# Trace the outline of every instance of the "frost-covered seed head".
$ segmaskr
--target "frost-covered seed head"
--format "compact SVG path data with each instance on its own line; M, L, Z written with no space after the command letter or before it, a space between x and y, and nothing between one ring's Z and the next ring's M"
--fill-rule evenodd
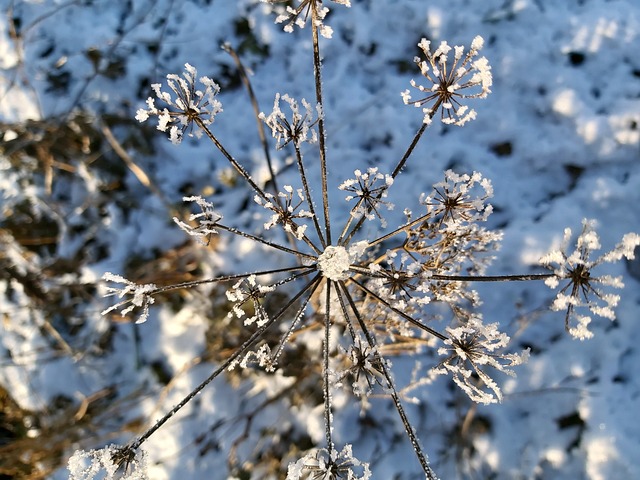
M296 7L288 6L278 15L275 21L277 23L285 23L284 31L289 33L293 32L294 24L300 28L304 28L308 18L312 18L318 28L321 35L326 38L331 38L333 33L332 28L324 24L324 20L329 10L327 7L322 6L322 0L301 0L300 4ZM335 3L349 7L351 6L350 0L331 0ZM282 0L262 0L263 2L273 4L282 3ZM316 16L312 15L315 10Z
M215 98L221 89L213 80L204 76L199 78L199 82L204 86L204 90L200 90L196 86L197 71L194 67L187 63L182 77L174 74L167 75L167 85L173 91L175 98L169 93L161 90L162 84L152 84L151 86L157 98L168 106L161 110L156 107L154 98L147 98L147 109L142 108L138 110L135 118L140 122L144 122L151 116L158 116L158 130L169 133L169 139L175 144L179 144L186 130L191 128L190 136L194 135L199 138L203 135L202 128L212 124L217 114L222 112L222 104Z
M640 245L640 235L633 233L626 234L618 245L611 251L602 255L595 260L591 260L592 252L601 248L599 238L595 230L595 222L584 219L582 231L576 241L576 248L571 254L567 253L572 233L570 228L565 229L562 245L560 249L552 251L540 259L540 263L553 271L555 275L544 282L552 289L556 289L563 283L550 308L556 311L565 311L565 328L571 335L581 340L591 338L592 334L588 329L591 318L578 313L577 308L587 308L591 313L612 320L616 319L614 309L620 299L619 295L604 292L597 286L606 286L614 288L623 288L622 278L605 275L597 277L593 274L593 269L601 264L614 262L623 258L634 259L634 249Z
M473 61L478 54L484 43L482 38L478 36L473 40L470 50L464 56L464 48L458 45L453 48L454 52L453 61L448 58L452 49L445 40L431 53L431 41L424 39L418 44L426 59L425 61L416 56L415 61L424 77L429 81L431 85L423 86L411 79L411 85L427 96L413 101L409 90L402 91L403 102L419 107L423 107L424 123L430 123L436 112L440 110L441 114L440 118L443 123L461 126L476 118L476 112L461 103L461 99L484 98L491 92L492 81L491 68L485 56Z
M277 141L276 149L280 149L292 142L297 148L304 142L317 143L317 131L313 128L322 114L320 106L316 106L315 111L311 105L304 99L300 100L305 111L301 111L297 101L287 94L281 96L278 92L275 98L272 112L268 116L261 112L258 117L272 130L272 135ZM292 113L289 120L285 114L280 108L280 99L288 104Z

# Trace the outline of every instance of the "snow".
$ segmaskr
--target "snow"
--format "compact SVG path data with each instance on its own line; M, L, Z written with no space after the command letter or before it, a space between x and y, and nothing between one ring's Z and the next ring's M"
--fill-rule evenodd
M503 404L479 407L469 419L471 449L450 440L464 421L448 404L464 401L449 392L450 379L439 378L413 394L422 403L407 409L441 478L487 477L495 471L497 478L639 478L640 426L633 414L640 409L640 379L634 373L640 364L638 262L631 257L638 244L640 192L640 6L636 0L565 2L530 0L470 2L462 0L360 0L349 8L327 1L332 39L322 39L330 210L338 226L351 215L339 185L359 171L391 172L425 117L402 103L401 93L423 78L412 61L421 38L479 49L477 37L483 37L482 54L490 61L493 85L488 99L465 99L477 116L462 128L432 123L407 165L386 192L396 208L384 214L388 225L400 225L405 207L418 212L420 194L428 195L447 169L460 174L478 172L491 181L493 212L486 222L504 231L504 242L487 274L542 272L537 260L549 251L551 264L564 260L559 250L565 228L578 232L583 218L595 219L603 256L607 274L624 280L615 320L578 316L573 339L564 332L563 313L547 312L554 296L547 286L513 283L478 287L487 324L498 322L517 347L532 347L529 363L515 367L517 379L499 377ZM189 64L221 85L215 100L225 104L211 128L257 180L266 177L254 114L243 90L234 85L232 61L218 46L226 40L242 51L260 107L267 109L279 100L314 98L309 24L286 35L270 11L281 7L248 0L228 2L154 0L98 2L18 1L0 1L21 20L23 37L18 45L9 34L7 14L0 21L0 120L4 123L65 115L82 92L84 105L97 116L105 112L140 121L148 119L150 86ZM132 328L99 317L111 305L101 298L102 285L93 299L78 298L91 313L83 343L111 328L116 341L100 360L45 360L43 353L51 344L30 310L27 292L14 285L8 298L6 278L1 279L0 383L24 409L43 409L57 395L91 394L114 381L150 396L138 406L144 418L158 418L208 374L211 364L181 371L190 359L201 358L206 347L205 334L213 321L188 302L206 304L206 294L180 297L173 306L151 307L146 323ZM198 404L147 443L150 478L183 479L227 478L227 454L243 431L242 415L282 390L265 386L257 396L245 399L247 384L236 388L222 380L201 395ZM82 216L99 198L79 188L74 196L78 221L89 223L106 257L89 257L85 279L99 278L107 271L123 275L130 257L152 258L154 252L179 246L189 238L171 220L173 213L129 176L126 182L138 201L110 203L93 220ZM272 211L246 208L246 192L225 179L225 161L204 142L185 136L179 149L155 131L155 152L148 157L132 150L173 206L212 190L216 215L235 225L259 227L271 221ZM362 462L371 462L372 478L415 478L420 472L407 441L389 442L403 434L386 398L373 398L375 414L362 417L359 407L336 412L335 432ZM214 247L191 246L204 275L253 271L263 262L280 267L280 257L244 238ZM28 185L4 157L0 166L2 221L26 201L32 205L50 201L41 186ZM323 440L321 415L304 410L292 414L285 400L254 420L267 433L292 421L313 440ZM351 259L366 250L366 241L358 253L330 245L318 260L324 276L336 281L346 277ZM116 55L125 60L126 69L114 77L95 75L88 53L92 47L102 52L101 69ZM269 140L275 167L283 170L281 184L298 189L295 164ZM158 399L163 386L151 373L151 363L163 358L173 373L183 371L166 397ZM313 136L318 109L302 102L297 114ZM396 383L407 382L414 363L393 358ZM260 438L257 427L239 447L239 458L249 457ZM60 251L70 259L82 254L70 233ZM208 238L215 224L199 227L181 223L182 229ZM67 73L72 76L66 89L50 90L51 73L62 81ZM319 362L320 350L312 338L306 362ZM582 423L560 427L559 420L575 413ZM6 142L16 139L16 132L3 128L0 137ZM43 269L32 254L11 253ZM279 433L283 445L294 445L299 438ZM136 290L138 306L146 306L146 290ZM211 439L211 448L201 450L195 438ZM457 454L470 456L462 471L456 463ZM309 171L309 183L319 188L319 174ZM252 34L242 33L241 18L251 24ZM303 153L313 159L314 146L301 145ZM133 368L134 351L139 348L141 367ZM364 231L376 232L380 225L367 221ZM52 478L69 478L63 467ZM128 432L116 439L124 443L133 437ZM212 428L220 420L224 433Z

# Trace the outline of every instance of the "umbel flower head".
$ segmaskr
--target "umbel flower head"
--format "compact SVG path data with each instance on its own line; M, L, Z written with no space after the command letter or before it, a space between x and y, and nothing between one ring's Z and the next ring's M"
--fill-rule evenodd
M326 38L331 38L333 33L332 28L324 24L324 20L329 11L327 7L323 6L323 0L301 0L297 7L287 5L285 10L278 15L275 21L277 23L285 23L284 32L292 33L294 24L300 28L304 28L307 20L311 17L318 28L321 35ZM334 3L350 7L351 5L350 0L330 0ZM286 0L261 0L265 3L275 4L288 2Z
M168 84L177 99L153 86L158 98L169 106L160 111L151 98L137 116L141 122L156 114L160 131L170 130L170 138L177 144L188 127L196 129L195 136L204 133L244 182L261 210L250 218L259 219L254 227L226 224L210 203L198 196L184 198L201 209L186 220L174 219L180 228L204 244L214 234L231 234L246 244L251 241L262 257L250 267L228 264L228 268L243 270L170 286L138 285L111 273L104 278L125 287L110 287L109 292L127 298L104 311L142 309L140 320L146 319L155 294L174 289L195 287L207 284L226 285L227 321L242 324L244 339L223 358L209 376L126 449L132 452L217 377L234 368L260 368L281 376L285 370L278 362L297 348L297 339L309 334L320 362L309 367L309 374L322 377L312 384L322 387L322 394L315 396L323 416L325 448L314 448L287 467L287 480L369 479L369 465L354 458L350 444L339 450L334 444L334 402L331 390L349 377L355 393L364 406L375 389L390 398L426 479L436 478L403 404L402 390L397 389L387 356L392 353L416 354L432 348L445 359L433 360L423 378L411 382L421 385L434 374L450 374L454 382L475 402L490 403L502 400L500 388L489 372L495 370L512 375L511 367L526 361L528 350L519 354L504 353L510 338L499 330L497 323L485 324L475 309L480 302L479 294L468 286L474 281L547 280L550 285L568 282L558 294L554 309L567 308L567 320L583 304L599 315L609 316L618 296L604 296L593 284L621 286L619 279L593 278L590 270L601 263L630 257L640 237L630 233L615 250L591 262L588 254L600 245L586 224L575 253L554 252L542 260L554 273L533 275L485 276L484 271L502 235L480 226L491 213L492 184L476 172L461 175L449 170L429 195L423 193L416 201L417 212L404 208L404 219L390 228L381 216L401 172L436 112L444 123L462 125L477 116L462 100L487 97L491 86L491 70L485 57L476 59L484 41L477 36L466 54L463 47L451 47L444 41L432 53L427 39L419 44L427 60L415 60L430 86L412 85L427 96L412 101L408 91L403 93L404 101L424 109L424 119L409 148L388 175L374 167L355 169L355 177L338 183L338 189L347 192L350 211L340 228L331 214L327 152L318 33L331 33L322 23L327 11L320 0L291 1L278 19L289 30L311 18L316 97L315 106L277 93L272 114L258 116L270 128L278 149L292 148L298 179L290 171L283 185L264 145L271 178L263 185L226 149L209 127L221 107L215 98L219 87L205 76L200 79L206 90L195 90L196 70L188 65L184 78L168 75ZM301 142L316 143L318 156L309 161ZM273 253L278 266L270 268L262 253ZM285 113L279 108L281 100L290 106ZM604 306L587 299L593 294ZM315 177L320 185L309 185ZM334 2L349 6L348 0Z
M352 455L352 446L348 444L339 452L335 448L330 451L326 449L320 449L305 456L296 462L289 465L286 480L337 480L341 479L348 480L368 480L371 476L369 465L360 461Z
M173 74L167 75L167 84L174 94L175 98L170 93L161 90L162 84L153 84L152 86L157 98L168 106L162 109L156 107L154 98L150 97L147 100L147 108L138 110L135 118L140 122L144 122L151 116L158 116L158 130L165 132L168 130L170 140L175 144L179 144L185 131L190 128L190 134L200 138L203 132L201 127L212 124L216 115L222 111L222 104L214 97L219 93L220 87L208 77L204 76L198 78L205 90L198 89L196 86L197 70L186 62L183 77ZM192 133L195 125L195 133Z
M586 309L595 315L612 320L616 319L614 309L620 299L619 295L605 292L599 287L623 288L622 278L608 275L595 276L593 270L601 264L615 262L624 258L631 260L635 258L634 250L640 243L640 235L633 233L626 234L618 245L611 251L593 260L591 258L592 253L601 248L599 238L594 229L594 222L584 219L582 230L576 241L576 249L571 253L566 253L572 234L571 228L565 229L563 242L560 249L551 252L540 259L541 264L553 270L555 275L544 282L552 289L559 289L553 302L552 309L558 311L565 311L565 328L573 336L582 340L590 338L594 335L588 328L592 318L579 313L581 309Z
M444 40L432 53L430 41L423 38L418 45L423 52L426 60L415 57L414 61L419 67L423 76L429 81L429 85L423 86L411 79L411 85L427 95L414 101L408 89L401 94L404 102L419 107L423 107L424 123L430 123L433 117L439 110L441 121L446 124L452 124L460 126L476 118L476 111L463 104L463 100L474 98L485 98L491 91L492 81L491 68L486 58L482 57L474 60L483 46L484 40L479 36L475 36L470 49L465 55L463 46L453 46L453 61L450 61L452 47Z
M527 360L529 353L528 349L521 354L506 354L498 352L508 345L509 338L506 334L499 332L497 323L485 325L480 317L477 316L467 320L463 325L454 328L450 327L445 328L449 336L444 342L445 346L439 349L438 353L448 357L432 372L438 374L452 374L454 382L473 400L479 403L487 404L502 400L501 391L497 384L485 371L484 367L490 367L515 377L514 371L506 367L516 366L523 363ZM480 386L474 378L474 374L480 379ZM490 391L481 389L483 383Z

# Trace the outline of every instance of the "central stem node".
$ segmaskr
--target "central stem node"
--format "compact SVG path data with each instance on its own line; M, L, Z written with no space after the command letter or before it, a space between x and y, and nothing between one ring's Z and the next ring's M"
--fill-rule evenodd
M318 267L324 277L334 281L344 280L348 278L348 272L351 262L351 258L348 251L343 246L327 246L323 253L318 257L317 262Z

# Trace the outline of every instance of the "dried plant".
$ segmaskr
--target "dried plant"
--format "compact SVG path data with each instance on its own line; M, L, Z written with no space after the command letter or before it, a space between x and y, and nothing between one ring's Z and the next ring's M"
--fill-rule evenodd
M200 209L186 220L174 219L181 229L205 245L213 235L234 235L288 259L288 265L220 276L163 287L134 283L114 273L105 275L105 280L124 285L108 287L121 301L103 312L137 313L137 322L145 322L155 295L171 290L199 287L206 284L228 284L229 321L242 321L251 334L210 376L149 429L122 450L130 460L144 442L216 378L231 368L261 367L267 372L279 372L279 360L301 329L319 322L322 326L322 380L325 447L310 451L288 466L287 479L369 479L369 464L353 457L351 445L335 446L332 391L350 379L354 394L363 398L378 392L391 398L425 478L436 478L405 408L386 353L400 344L403 353L420 353L426 348L442 356L424 376L450 373L455 383L475 402L490 403L501 401L501 391L492 371L514 374L511 368L525 361L528 352L508 353L509 337L500 331L498 323L486 323L477 309L479 295L469 286L475 282L544 281L551 287L559 289L553 310L566 310L567 331L580 338L587 338L586 317L577 316L576 308L584 306L600 316L612 318L617 297L601 293L594 285L622 286L618 279L592 276L590 271L601 263L633 257L633 249L640 244L640 235L628 234L614 251L591 262L589 253L599 247L597 237L586 222L576 253L553 252L542 259L542 264L552 269L551 273L493 276L484 273L502 236L482 226L491 213L492 184L478 172L463 174L447 171L442 181L416 201L415 212L403 204L405 221L389 228L383 214L394 206L388 200L395 181L437 113L443 123L461 126L477 117L466 101L487 97L492 84L491 69L486 58L477 58L484 42L476 36L469 50L443 42L432 52L429 40L418 44L427 60L415 59L421 73L432 85L410 84L426 96L413 101L408 91L401 94L405 102L423 108L424 117L412 142L389 174L374 168L354 170L354 178L344 180L338 187L349 194L350 214L343 225L336 225L330 214L330 195L322 89L319 35L331 37L331 29L324 23L328 10L320 0L302 0L297 7L268 1L281 10L276 21L285 23L285 31L310 24L313 47L315 104L277 93L272 112L258 115L276 139L276 148L291 148L300 183L279 188L276 171L270 163L271 181L261 186L222 144L212 129L213 120L223 109L216 97L220 87L208 77L197 77L196 69L187 63L183 77L167 75L167 83L173 94L161 90L161 85L152 85L156 96L135 117L141 122L157 116L159 129L178 145L185 134L206 137L229 163L269 217L257 234L241 229L215 212L213 204L198 196L186 197ZM265 307L267 298L283 292L287 299L275 312ZM318 161L308 161L302 144L316 144ZM309 171L319 168L320 189L311 189ZM365 222L380 223L380 234L370 234ZM443 316L444 328L432 320ZM288 105L288 113L280 109L281 100ZM266 334L279 331L275 342ZM570 318L577 318L578 327L571 327ZM89 455L104 463L105 456ZM350 7L348 1L334 2ZM265 185L274 186L273 194Z

